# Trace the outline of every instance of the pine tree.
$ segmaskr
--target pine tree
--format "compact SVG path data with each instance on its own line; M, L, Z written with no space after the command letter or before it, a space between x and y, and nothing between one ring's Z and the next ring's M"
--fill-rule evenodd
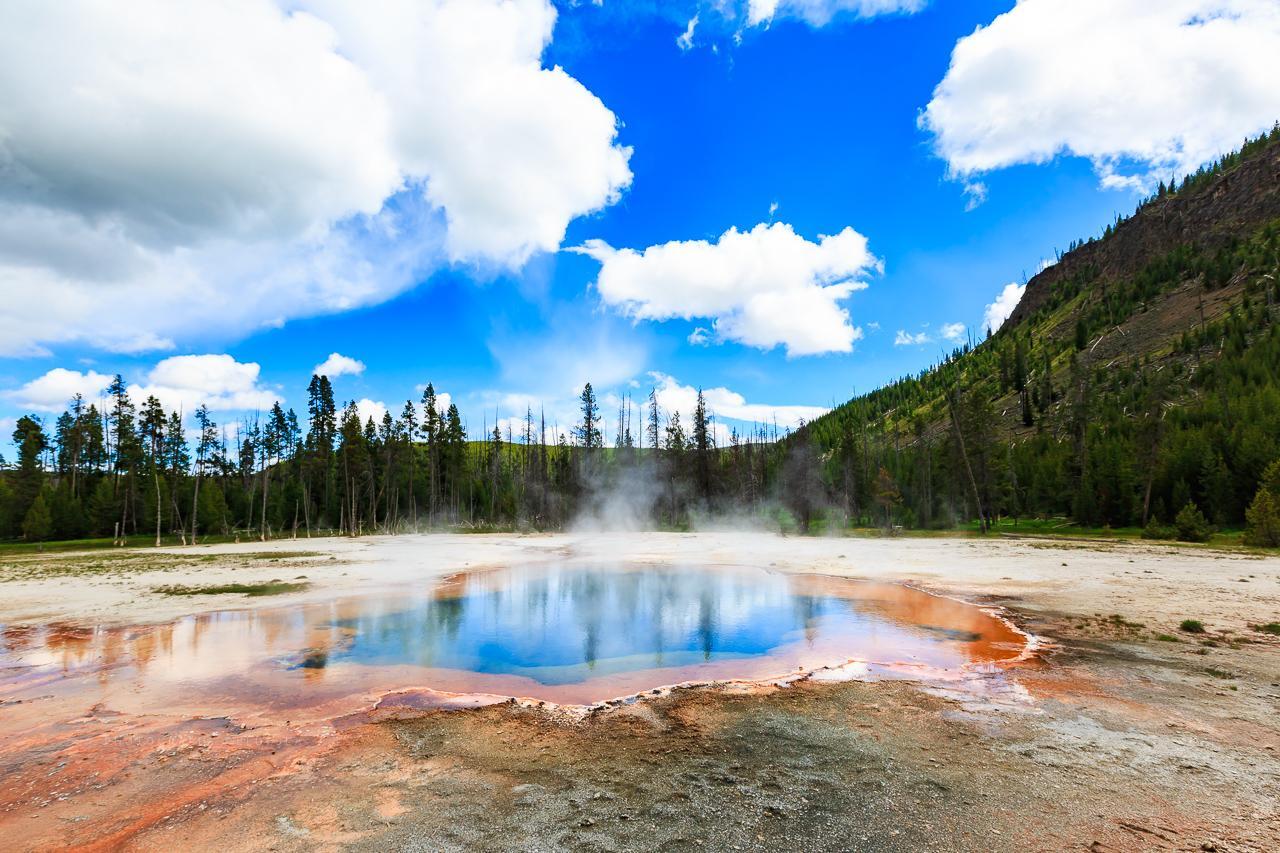
M704 501L709 501L711 494L711 463L712 443L707 409L703 391L698 389L694 413L692 442L695 455L695 471L697 482L698 495Z
M14 518L16 508L12 490L5 477L0 477L0 538L9 538L15 535L19 519Z
M902 502L902 496L897 483L885 467L881 466L877 474L875 490L875 501L882 511L884 520L883 528L887 531L892 529L894 511Z
M1194 502L1188 502L1176 516L1174 524L1177 531L1177 536L1180 541L1193 542L1205 542L1210 538L1212 531L1208 521Z
M498 495L501 485L502 462L503 456L503 441L497 417L495 415L495 423L489 439L488 456L488 467L490 496L489 507L489 520L492 522L497 520L497 511Z
M50 444L40 421L30 415L18 418L11 440L17 449L17 464L13 479L12 511L16 519L23 519L42 489L44 481L43 456Z
M73 494L69 479L64 479L52 493L49 502L49 514L52 520L52 539L78 539L84 536L84 514L81 504Z
M650 448L655 452L659 449L660 433L660 419L658 403L656 393L656 388L652 388L648 400L649 405L648 418L646 430Z
M603 442L598 405L590 382L586 383L580 396L580 408L582 420L574 431L583 447L589 451L603 446Z
M135 493L135 475L142 451L137 433L136 408L128 396L126 384L121 375L116 374L107 390L108 395L111 399L111 407L108 417L109 435L112 451L111 472L114 486L120 498L121 513L118 534L122 541L131 529L136 531L138 514L134 505Z
M1019 392L1025 392L1027 387L1027 351L1028 347L1026 338L1022 335L1017 335L1015 339L1013 367L1013 388Z
M1264 547L1280 547L1280 458L1269 465L1261 477L1257 491L1246 513L1246 530L1244 540L1246 544Z
M682 488L680 484L685 468L685 455L688 448L688 441L682 426L679 411L674 411L670 414L665 430L664 464L667 484L669 522L674 525L678 521L680 514L680 503L679 498Z
M665 449L677 458L683 455L689 445L682 426L679 412L674 410L669 417L665 431Z
M165 436L163 452L163 467L168 471L169 493L169 502L171 514L171 530L176 529L181 537L182 544L186 545L186 533L178 503L178 487L183 476L188 472L190 465L190 456L181 414L176 411L170 414Z
M142 452L142 465L149 471L154 493L155 544L158 548L162 543L163 500L160 475L163 465L166 417L160 402L152 395L145 401L139 421L139 436Z
M1245 544L1263 547L1280 547L1280 500L1267 488L1261 486L1246 513L1247 524L1244 539Z
M214 461L212 457L218 446L218 433L216 423L210 418L207 405L202 404L195 414L198 430L196 457L194 471L194 486L192 498L191 529L190 541L192 545L197 544L201 480Z
M456 520L461 497L466 464L466 431L456 404L450 403L444 419L443 434L441 438L445 471L447 475L453 513Z
M110 477L105 476L100 478L88 501L88 520L91 527L97 534L102 535L113 533L119 516L119 508L116 496L116 492Z
M340 514L340 528L350 536L358 536L362 529L362 493L368 468L368 444L366 435L359 416L359 411L354 402L348 402L343 411L338 429L338 453L342 483L342 500Z
M308 388L307 478L306 492L312 501L318 504L319 520L332 525L333 500L334 456L337 428L337 410L331 383L327 376L313 375Z
M266 541L268 537L267 511L273 463L278 461L288 437L289 428L283 409L277 400L270 411L263 428L260 452L261 462L262 492L260 523L260 541Z
M1265 489L1269 491L1278 499L1280 499L1280 459L1275 459L1264 471L1259 481L1259 489Z
M43 493L38 493L23 519L22 526L23 535L26 540L35 542L47 540L52 529L52 518Z
M437 396L432 383L428 382L424 390L422 398L423 414L421 426L421 434L427 445L427 455L429 502L429 518L434 522L439 500L441 479L441 449L440 442L443 422L437 407Z

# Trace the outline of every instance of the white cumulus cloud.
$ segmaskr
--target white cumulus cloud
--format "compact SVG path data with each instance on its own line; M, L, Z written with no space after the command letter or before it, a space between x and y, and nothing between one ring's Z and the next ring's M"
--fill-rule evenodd
M963 192L966 197L966 203L965 208L966 212L971 212L984 204L987 199L989 191L987 186L984 182L978 181L966 181L963 187Z
M321 363L315 366L311 372L315 375L326 376L332 379L342 375L360 375L365 371L366 367L365 363L359 360L333 352Z
M714 337L763 349L784 346L790 356L850 351L861 334L842 304L853 292L866 288L865 277L882 266L869 251L866 238L850 227L812 243L784 223L759 224L747 232L731 228L713 242L704 240L674 241L642 249L616 249L596 239L574 249L602 263L596 286L604 303L637 320L655 320L711 318Z
M280 394L261 385L259 381L260 365L252 362L242 363L227 354L178 355L161 360L148 374L144 382L129 389L135 403L154 395L166 409L190 413L203 404L211 410L265 410L284 398Z
M718 417L749 423L776 425L780 428L793 429L826 413L828 409L822 407L798 405L773 405L748 402L744 396L725 387L703 388L704 399L709 413ZM687 428L696 406L698 388L680 384L676 378L659 372L651 373L660 410L668 415L678 411Z
M177 356L163 359L148 371L142 382L128 386L129 397L137 405L150 396L155 396L167 410L189 414L204 403L211 410L264 410L283 397L260 383L260 366L256 363L240 363L227 353ZM85 372L55 368L17 388L2 395L24 409L49 412L61 412L77 392L89 402L98 402L114 377L90 370Z
M910 333L900 329L896 333L894 341L894 346L917 346L931 343L933 339L929 336L927 332Z
M184 338L234 335L294 318L375 303L400 293L446 262L517 268L534 253L558 249L569 220L611 204L630 182L629 150L616 144L618 120L600 100L562 69L541 64L557 15L550 0L435 0L358 3L341 0L233 0L176 4L146 0L115 6L84 0L50 3L16 0L0 9L0 289L7 307L0 321L0 354L32 354L69 340L124 352L165 348Z
M699 15L695 14L688 22L686 29L682 34L677 37L676 42L677 46L683 51L689 51L694 45L693 40L695 31L699 21Z
M544 442L549 445L557 444L562 437L567 444L574 439L572 428L565 424L548 422L543 434L538 409L533 410L532 443L537 444ZM497 423L499 433L505 442L509 436L514 443L520 444L524 443L526 426L525 416L516 417L501 417ZM610 433L604 436L607 445L612 445L614 434ZM493 424L489 423L487 437L492 434ZM633 436L637 441L640 436Z
M1159 179L1186 173L1239 145L1245 136L1271 128L1280 112L1280 4L1272 0L1019 0L1015 7L956 43L949 69L920 118L920 125L934 134L936 152L947 161L953 175L964 178L1016 164L1045 162L1062 153L1091 159L1103 185L1145 187Z
M61 368L54 368L16 389L4 392L3 396L25 410L45 412L62 412L72 397L79 393L87 402L94 403L102 396L113 377L90 370L83 372Z
M940 328L940 334L943 339L950 342L957 342L961 341L965 338L966 328L963 323L944 323Z
M766 23L777 17L794 17L802 19L814 26L826 25L836 15L844 13L863 18L868 18L886 14L917 12L927 5L928 0L747 0L747 18L750 25Z
M1009 283L1002 290L993 303L987 305L984 312L984 327L992 332L997 331L1014 310L1025 292L1026 286L1015 283Z
M384 416L388 410L386 405L380 401L375 401L367 398L363 398L354 402L358 412L361 424L365 425L371 418L376 425L380 425Z

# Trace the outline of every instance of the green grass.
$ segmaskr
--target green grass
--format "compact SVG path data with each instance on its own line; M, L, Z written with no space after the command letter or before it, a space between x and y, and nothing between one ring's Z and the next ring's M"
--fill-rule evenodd
M255 584L232 583L219 585L197 586L174 585L158 587L153 591L161 594L175 596L241 594L251 597L257 597L290 593L306 589L310 584L303 582L296 583L292 582L271 581Z
M999 519L989 533L1064 541L1141 541L1142 528L1082 527L1063 517L1047 518ZM116 546L109 537L49 542L0 541L0 566L4 557L79 552L143 552L154 547L154 536L140 534L129 537L125 546ZM1223 530L1213 535L1208 543L1168 543L1180 546L1256 554L1280 554L1280 549L1244 546L1242 530ZM977 521L967 521L950 528L895 528L891 535L912 538L942 539L949 538L983 538ZM857 538L881 538L887 534L881 527L842 526L832 520L815 518L807 535L842 535ZM444 525L428 532L488 534L516 534L528 531L509 523L495 524L470 524ZM777 524L783 533L790 535L801 534L793 518L781 511L758 516L762 525ZM273 559L279 557L323 556L315 552L263 553L234 555L250 559ZM199 545L228 544L237 542L234 535L210 534L200 536ZM183 547L178 536L165 535L162 539L162 548ZM343 536L334 530L313 530L311 538L328 538ZM688 532L688 524L655 528L662 531ZM241 543L247 544L257 539L252 530L240 534ZM198 559L218 559L213 554ZM299 545L304 541L300 530Z
M1155 639L1160 642L1179 643L1182 641L1172 635L1162 633L1156 635Z
M198 569L211 564L227 565L233 568L249 568L264 564L278 563L285 565L291 559L305 558L318 559L328 555L315 551L267 551L223 554L206 552L200 549L181 549L176 552L157 551L153 548L108 548L93 550L70 550L52 553L24 552L0 554L0 582L31 581L59 578L106 576L128 577L136 574Z
M282 551L278 552L265 551L261 552L255 552L208 555L202 559L211 558L229 560L256 560L272 562L277 562L284 559L325 557L329 556L326 552L314 551Z
M1180 624L1179 629L1187 633L1200 634L1205 633L1205 627L1201 621L1193 619L1185 619Z
M451 533L480 535L497 534L516 534L521 532L515 523L501 523L479 522L472 524L458 524L449 529Z
M1067 518L1061 517L1051 518L1023 518L1016 520L1009 518L1003 518L996 521L991 528L991 533L1000 533L1117 539L1139 539L1142 531L1139 527L1114 528L1108 527L1092 527L1079 525ZM961 524L961 528L975 533L980 532L980 526L976 520Z
M106 549L87 552L80 551L49 555L32 552L0 555L0 582L42 580L51 578L84 577L103 575L126 576L140 572L160 571L192 564L193 560L160 553L140 553L134 550Z
M991 527L991 533L1021 535L1050 538L1142 541L1143 528L1135 526L1114 528L1106 526L1098 527L1081 526L1065 517L1046 518L1000 519ZM1247 546L1243 543L1244 529L1224 528L1214 533L1206 543L1177 542L1173 540L1156 540L1183 547L1256 553L1280 553L1280 549L1270 549ZM962 532L968 535L981 535L980 526L976 520L962 522L952 531L937 531L942 534ZM907 531L909 536L914 531Z
M1253 626L1254 630L1259 632L1277 636L1280 636L1280 622L1272 622Z
M128 537L124 546L116 546L111 538L89 538L72 540L33 542L17 540L0 541L0 558L11 555L81 551L138 549L153 548L155 543L154 534L139 533ZM236 542L236 535L212 534L201 534L198 545L231 544ZM182 541L178 536L167 534L161 537L161 547L183 547ZM336 530L323 532L313 531L311 539L338 536ZM239 537L241 542L246 544L257 540L257 534L242 532ZM289 537L280 535L270 541L279 541ZM303 532L299 530L299 543L303 542Z
M109 537L99 539L87 539L39 542L11 541L0 542L0 557L11 555L106 549L113 548L113 542Z

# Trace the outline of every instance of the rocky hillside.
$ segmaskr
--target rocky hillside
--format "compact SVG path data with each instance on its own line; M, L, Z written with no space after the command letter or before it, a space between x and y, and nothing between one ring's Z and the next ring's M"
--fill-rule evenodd
M1107 281L1122 281L1133 276L1154 260L1189 244L1209 253L1251 236L1256 230L1280 217L1280 145L1274 134L1249 145L1211 169L1189 179L1185 188L1172 192L1164 191L1141 206L1134 215L1108 230L1107 236L1081 244L1029 281L1024 296L1007 323L1012 327L1030 321L1051 300L1056 288L1073 279L1089 277L1098 283L1101 296Z
M1092 523L1131 524L1169 516L1190 502L1223 525L1240 523L1265 467L1280 453L1280 126L1172 188L1163 186L1131 216L1108 226L1101 236L1072 246L1056 263L1031 279L1015 312L999 331L975 347L960 348L935 367L849 401L799 431L789 444L815 448L824 455L827 492L839 494L855 517L876 501L911 508L907 522L1002 513L1067 514Z

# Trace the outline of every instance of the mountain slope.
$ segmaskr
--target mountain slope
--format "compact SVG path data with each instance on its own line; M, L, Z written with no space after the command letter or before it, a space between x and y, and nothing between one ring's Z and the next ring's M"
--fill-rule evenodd
M960 348L938 366L849 401L796 433L791 445L816 445L824 453L827 496L843 500L850 515L872 521L879 512L907 524L936 525L979 516L1068 514L1082 522L1124 525L1169 519L1190 501L1221 525L1239 524L1265 465L1280 455L1280 140L1278 128L1183 182L1176 190L1163 188L1131 217L1108 227L1102 237L1074 245L1056 264L1032 278L1016 311L998 332L974 348Z
M1062 257L1059 262L1030 279L1025 294L1008 321L1012 327L1028 321L1051 300L1056 290L1066 282L1083 277L1099 281L1131 279L1153 260L1189 244L1210 252L1227 247L1280 217L1280 138L1274 133L1248 144L1210 169L1188 179L1184 187L1174 192L1162 192L1142 205L1135 215L1108 229L1104 238L1083 243Z

